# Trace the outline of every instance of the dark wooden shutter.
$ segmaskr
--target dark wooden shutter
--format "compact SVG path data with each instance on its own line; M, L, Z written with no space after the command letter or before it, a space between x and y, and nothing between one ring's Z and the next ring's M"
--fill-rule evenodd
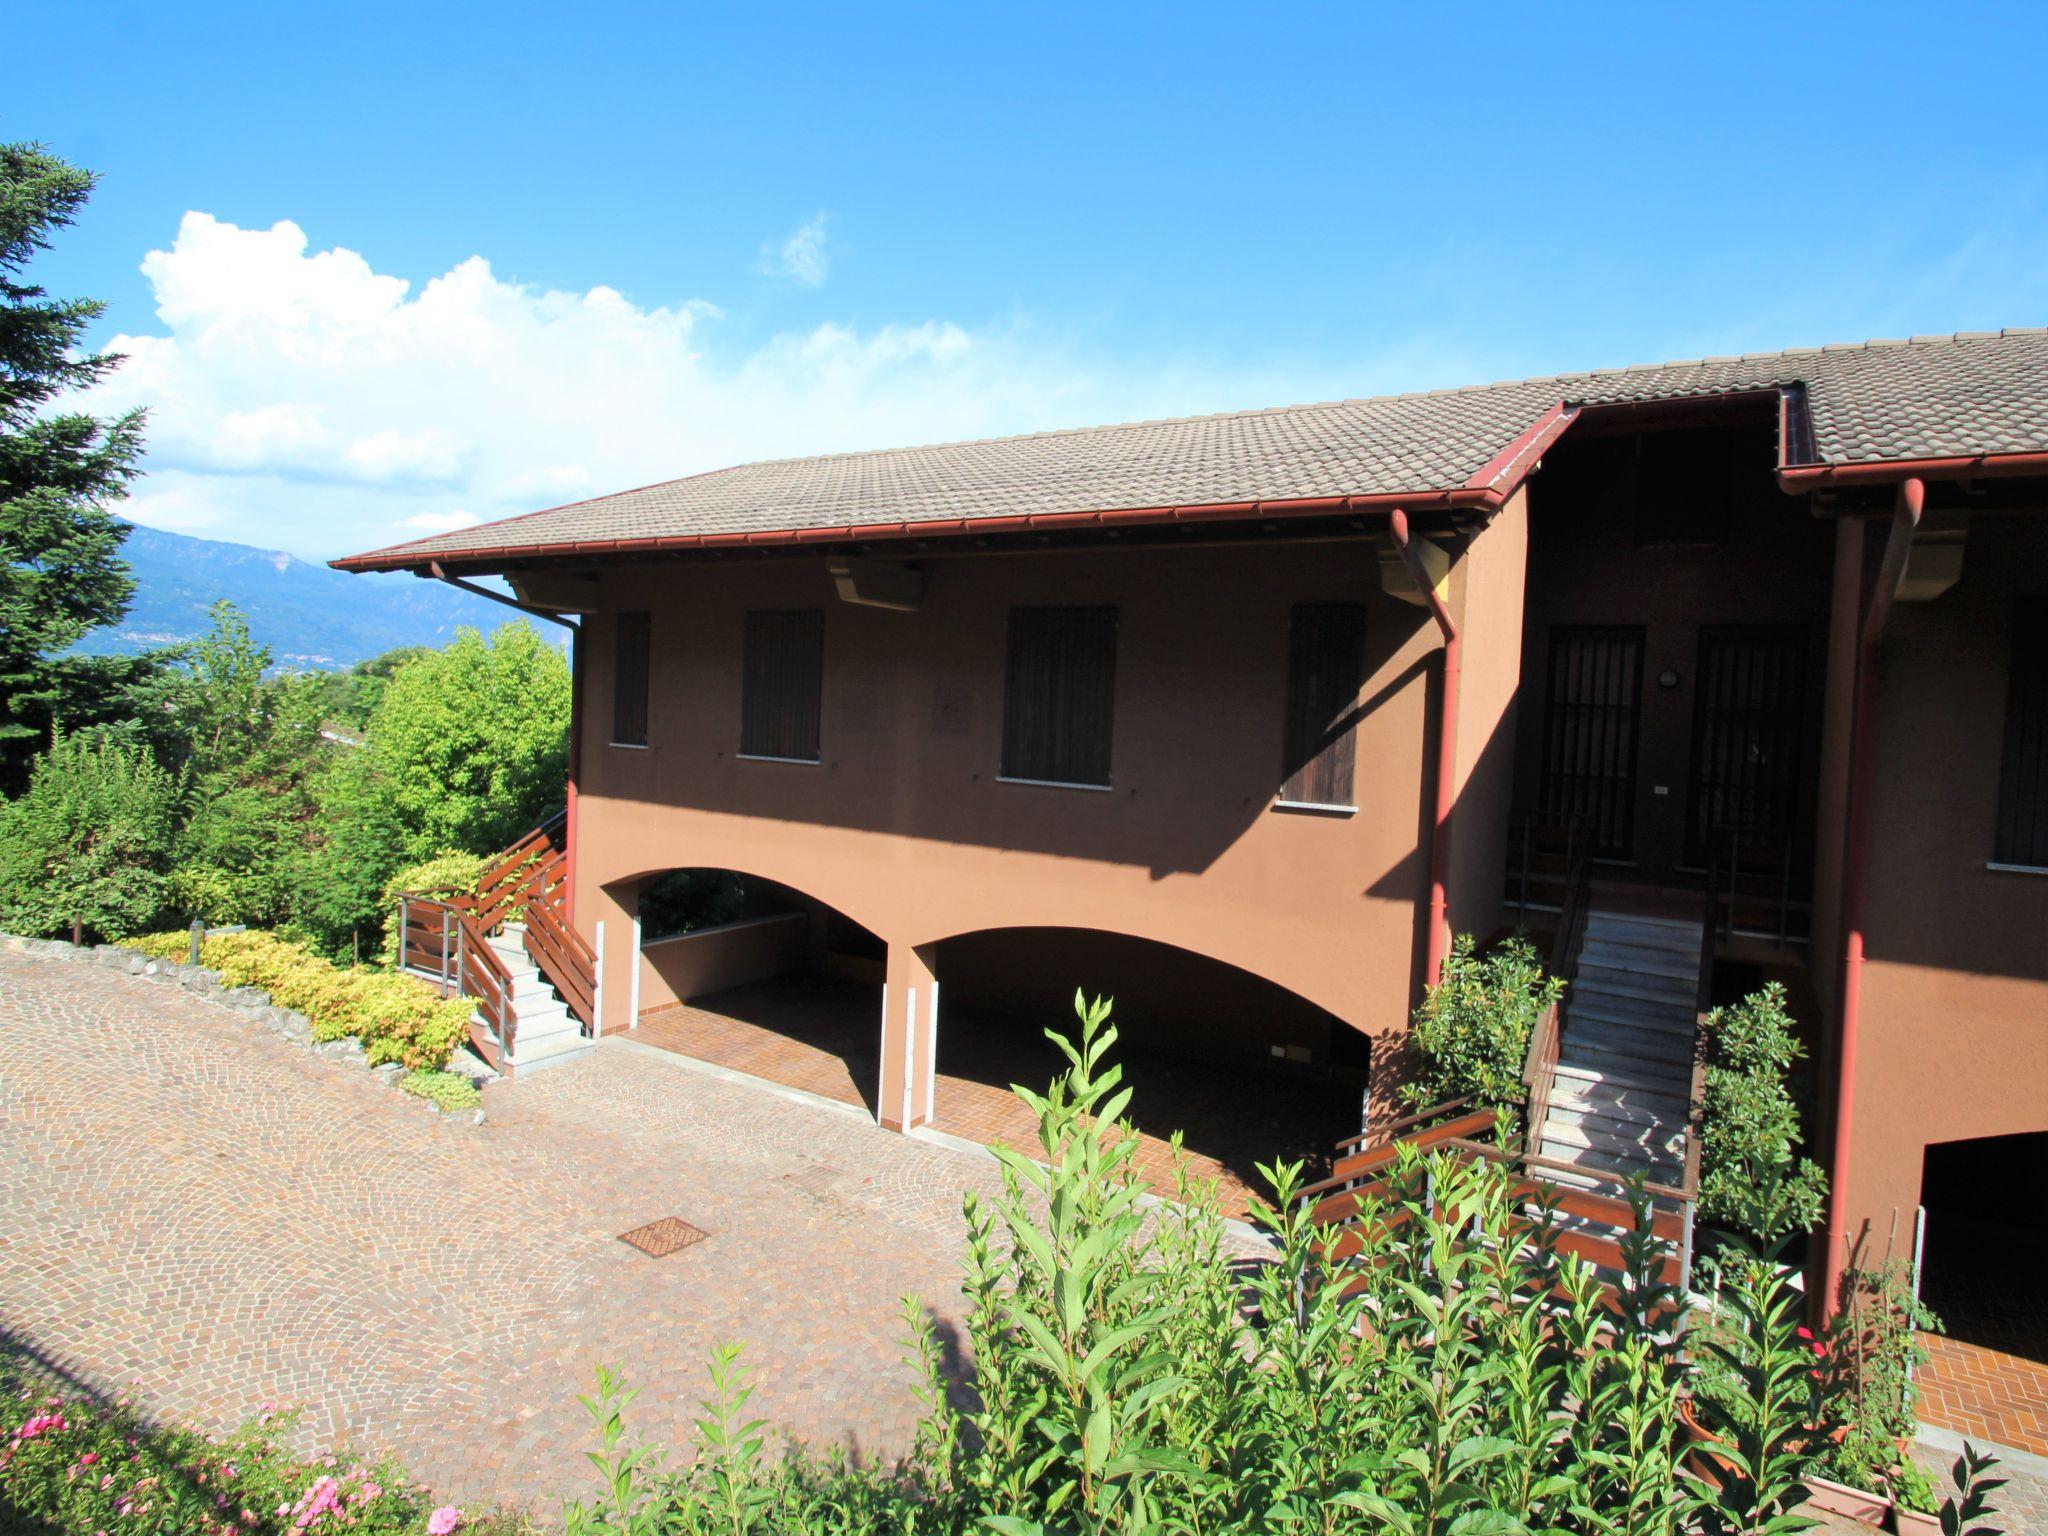
M1644 631L1639 627L1560 626L1552 630L1540 803L1546 812L1583 818L1597 856L1624 859L1632 852Z
M1993 860L1998 863L2048 869L2048 594L2023 598L2015 605Z
M1013 608L1010 615L1001 770L1004 777L1054 783L1108 786L1111 766L1117 609L1110 607Z
M813 762L819 759L823 624L823 610L765 610L746 613L743 656L741 754L748 756Z
M645 745L647 739L651 620L649 612L632 611L618 613L614 659L614 712L611 740L620 745Z
M1710 835L1739 830L1748 842L1791 843L1798 829L1799 766L1803 732L1806 635L1800 627L1711 626L1701 629L1695 691L1695 721L1686 858L1693 867L1706 867Z
M1290 803L1341 806L1352 805L1355 751L1355 722L1351 717L1363 680L1366 614L1362 604L1319 603L1295 605L1291 613L1281 798Z

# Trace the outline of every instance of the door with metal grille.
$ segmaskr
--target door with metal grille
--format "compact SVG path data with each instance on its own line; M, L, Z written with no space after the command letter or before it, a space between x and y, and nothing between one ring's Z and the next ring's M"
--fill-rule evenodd
M1540 794L1543 811L1577 818L1585 825L1594 857L1625 859L1633 854L1644 630L1638 626L1557 626L1551 632L1543 766Z
M1749 842L1776 844L1788 851L1798 830L1800 761L1804 716L1806 633L1800 626L1711 626L1701 629L1696 683L1694 741L1686 847L1686 863L1698 868L1707 864L1709 835L1737 831Z

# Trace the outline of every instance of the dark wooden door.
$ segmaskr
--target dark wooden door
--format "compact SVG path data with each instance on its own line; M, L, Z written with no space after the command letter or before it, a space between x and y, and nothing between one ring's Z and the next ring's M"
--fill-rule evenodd
M1799 830L1799 768L1803 735L1807 634L1799 626L1711 626L1701 629L1696 679L1694 740L1685 861L1696 868L1706 865L1709 834L1739 830L1747 842L1781 845L1789 852Z
M1540 801L1545 812L1576 817L1583 821L1595 857L1626 859L1633 854L1644 630L1639 626L1557 626L1551 632Z

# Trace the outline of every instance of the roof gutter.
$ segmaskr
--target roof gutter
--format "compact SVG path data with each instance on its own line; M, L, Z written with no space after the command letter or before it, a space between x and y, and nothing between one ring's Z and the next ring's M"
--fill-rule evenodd
M1204 503L1149 507L955 518L749 532L562 541L515 546L441 547L423 551L383 550L331 561L331 567L350 572L427 568L467 561L501 562L541 558L587 557L747 548L783 548L895 540L1107 529L1153 525L1262 520L1426 509L1491 517L1515 493L1543 453L1576 419L1576 409L1560 404L1552 407L1459 488L1438 490Z
M1437 984L1450 946L1447 892L1451 816L1455 798L1455 757L1461 665L1461 635L1440 589L1427 570L1420 552L1413 546L1405 513L1397 507L1389 513L1389 535L1420 589L1443 638L1431 843L1429 859L1430 907L1424 975L1426 985Z
M1925 481L1909 477L1901 482L1876 584L1860 630L1847 802L1842 900L1843 945L1828 1224L1820 1307L1825 1318L1836 1309L1849 1250L1847 1176L1850 1166L1864 952L1867 871L1881 642L1924 508Z
M2048 451L1828 464L1780 465L1776 472L1779 488L1789 494L1800 494L1824 488L1897 484L1912 481L2048 476Z

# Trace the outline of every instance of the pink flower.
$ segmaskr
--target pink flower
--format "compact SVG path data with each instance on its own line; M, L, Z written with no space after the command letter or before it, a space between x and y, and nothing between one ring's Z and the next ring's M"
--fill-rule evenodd
M99 1459L98 1453L89 1451L82 1454L80 1458L80 1464L83 1466L89 1466L95 1464Z
M448 1536L457 1529L462 1519L462 1514L459 1508L454 1506L442 1506L431 1513L427 1526L428 1536Z

